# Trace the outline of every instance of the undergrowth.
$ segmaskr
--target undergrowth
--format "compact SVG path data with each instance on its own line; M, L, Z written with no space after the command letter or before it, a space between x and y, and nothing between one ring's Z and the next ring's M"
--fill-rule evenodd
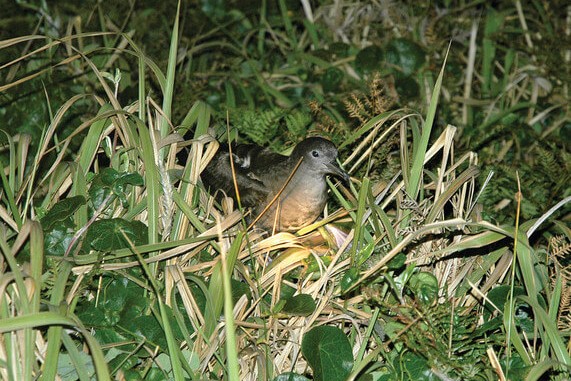
M569 64L555 72L555 61L538 40L538 33L550 47L560 38L568 42L559 12L569 7L560 2L487 6L479 3L441 9L426 3L399 6L370 2L324 4L268 2L236 8L227 3L203 1L199 13L187 1L155 10L146 2L121 9L122 19L102 2L91 8L18 2L6 11L24 16L2 21L5 25L25 24L20 33L1 36L0 55L2 133L0 215L0 373L5 380L173 379L212 380L567 380L571 366L569 332L571 297L569 207ZM352 175L350 184L330 183L330 200L323 219L297 232L271 235L245 225L243 215L229 200L219 203L203 189L199 176L223 141L249 141L283 152L309 134L326 136L338 145L343 167Z

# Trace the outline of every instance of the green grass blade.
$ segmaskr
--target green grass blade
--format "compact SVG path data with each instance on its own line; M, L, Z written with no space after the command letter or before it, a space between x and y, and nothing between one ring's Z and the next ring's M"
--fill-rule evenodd
M223 270L221 262L219 261L213 268L208 289L208 302L206 306L205 317L205 333L207 338L210 338L217 324L224 305L224 297ZM239 233L234 240L228 252L227 265L228 272L232 272L237 258L233 255L237 253L245 234Z
M77 373L78 377L80 381L84 381L91 380L85 366L86 365L83 360L81 355L76 345L77 345L71 338L67 332L63 331L61 340L72 363Z
M444 74L444 71L450 47L449 47L447 51L438 77L434 89L433 89L429 107L424 124L423 125L419 143L413 154L413 161L410 173L410 179L407 185L406 190L409 196L415 201L420 191L420 184L422 175L424 168L424 159L426 152L434 121Z
M236 329L234 320L231 281L231 276L234 265L239 254L244 233L241 232L236 238L227 254L222 252L220 260L222 271L222 277L224 293L224 312L226 327L226 349L228 373L229 380L239 380L238 354L237 350Z
M48 329L47 340L47 348L44 367L40 381L50 381L55 380L59 355L62 342L61 342L63 330L63 326L52 326ZM68 279L71 273L71 263L67 261L62 261L58 266L56 280L51 290L50 304L54 306L59 306L64 300L64 296Z
M357 210L355 216L355 231L353 243L350 254L351 262L353 266L360 262L357 257L357 250L361 250L364 246L363 239L363 228L366 221L363 221L363 217L365 213L365 208L368 194L370 190L370 181L366 176L363 180L361 188L359 192L358 203Z
M164 115L159 116L158 128L160 132L161 137L167 136L170 128L166 118L171 119L172 110L171 112L174 89L176 64L178 45L180 7L181 3L180 0L178 2L174 25L172 31L167 68L166 83L163 95L163 99L162 110Z
M440 89L442 86L442 79L444 76L444 70L450 49L450 45L445 56L435 85L432 91L432 95L424 123L422 127L422 131L418 146L416 148L413 154L412 165L410 172L410 179L407 185L406 190L409 196L415 201L420 191L420 182L424 168L424 157L426 153L434 119L438 105L438 99L440 96Z
M550 319L549 315L534 298L522 295L522 296L517 297L527 303L533 308L534 316L541 324L547 337L543 338L544 341L549 340L550 344L550 348L555 354L559 362L567 367L571 367L571 359L561 334L557 328L555 320Z
M145 171L144 176L147 194L148 230L149 231L148 238L150 244L158 242L159 208L160 186L160 177L155 159L155 151L150 134L152 132L140 121L136 119L140 141L140 150L141 158L144 164Z
M23 222L16 204L14 196L14 192L12 188L8 179L5 174L5 170L4 166L0 162L0 174L2 185L12 217L19 230L21 227Z
M155 277L154 273L144 260L141 254L129 239L127 235L123 233L124 239L128 242L131 249L136 255L143 270L148 280L151 284L159 305L160 315L160 322L162 325L167 342L169 358L173 373L174 380L178 381L182 381L185 379L183 373L183 368L181 363L183 358L181 351L173 332L170 322L170 314L165 307L159 287Z
M98 380L106 381L110 379L106 363L102 351L98 344L88 331L83 327L79 321L75 318L66 317L54 312L37 312L37 313L22 315L0 320L0 333L35 328L50 326L67 326L77 328L81 332L89 347L95 366Z

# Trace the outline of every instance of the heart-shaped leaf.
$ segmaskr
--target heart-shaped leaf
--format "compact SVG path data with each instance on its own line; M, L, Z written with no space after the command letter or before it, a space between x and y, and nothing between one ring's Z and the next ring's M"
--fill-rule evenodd
M310 365L313 370L315 381L342 381L346 380L353 366L353 359L351 346L344 332L338 328L329 326L322 326L314 328L305 334L302 343L302 353Z
M139 245L147 243L147 227L139 221L129 221L118 218L95 221L86 232L85 242L91 245L92 248L99 251L108 252L127 247L128 243L125 238L126 235L134 245Z
M283 307L282 312L292 315L303 316L307 316L314 312L316 308L316 304L314 300L310 295L304 294L300 294L286 300L285 304Z

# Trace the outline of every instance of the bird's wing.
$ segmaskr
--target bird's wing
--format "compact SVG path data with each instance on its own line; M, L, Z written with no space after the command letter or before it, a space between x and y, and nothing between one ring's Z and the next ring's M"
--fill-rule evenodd
M217 190L223 190L227 195L236 199L234 182L230 160L230 154L220 149L202 173L201 177L206 187L213 193ZM265 200L270 190L260 181L250 175L250 169L241 167L240 159L235 157L234 160L234 171L240 195L242 205L246 207L252 207L258 205Z
M271 151L268 148L264 149L256 145L245 145L237 147L235 154L239 159L246 174L250 179L258 181L264 185L268 192L274 192L279 189L285 180L289 175L290 167L288 157Z

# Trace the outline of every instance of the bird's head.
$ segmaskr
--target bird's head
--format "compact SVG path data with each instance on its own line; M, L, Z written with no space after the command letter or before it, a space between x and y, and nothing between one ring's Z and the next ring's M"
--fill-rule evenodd
M347 182L349 179L349 175L339 167L336 161L338 154L338 150L332 142L326 139L319 137L311 137L305 139L296 146L293 151L291 157L296 163L301 158L303 158L302 165L306 171L310 171L317 176L324 176L328 174L334 175L342 178Z

